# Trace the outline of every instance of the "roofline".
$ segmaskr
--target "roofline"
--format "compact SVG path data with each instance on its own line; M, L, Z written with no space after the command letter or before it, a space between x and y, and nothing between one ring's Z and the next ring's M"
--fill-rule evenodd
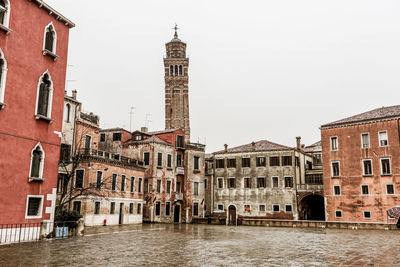
M131 132L125 129L118 127L113 128L101 129L100 132L104 132L117 131L124 131L130 133L131 133Z
M277 149L267 150L253 150L249 151L249 150L244 151L232 152L219 151L211 153L215 156L215 155L228 154L232 154L249 153L253 153L266 152L283 151L288 151L297 150L296 148L292 148L288 147L288 148Z
M64 96L64 99L68 100L72 102L74 102L80 104L82 103L77 100L69 96Z
M53 15L58 20L62 21L67 27L72 28L76 26L73 22L64 16L49 5L42 0L27 0L34 3L40 8L42 8L46 10L49 14L49 15Z
M343 127L356 125L370 123L378 122L382 121L395 120L400 119L400 116L398 115L396 116L389 116L372 119L367 119L350 122L332 123L325 124L320 126L321 131L323 129L338 128Z

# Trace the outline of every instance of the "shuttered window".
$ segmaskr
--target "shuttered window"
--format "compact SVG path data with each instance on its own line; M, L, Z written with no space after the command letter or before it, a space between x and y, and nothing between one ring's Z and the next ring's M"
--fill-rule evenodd
M45 49L51 52L55 52L53 50L54 39L55 35L54 37L53 27L51 26L49 26L46 30L46 36L45 45Z
M41 81L39 89L38 109L38 114L47 117L48 115L48 108L49 104L50 90L51 82L50 82L48 74L45 74Z
M31 174L30 176L36 178L41 178L40 176L40 172L42 157L42 151L41 151L39 146L33 151L32 155Z

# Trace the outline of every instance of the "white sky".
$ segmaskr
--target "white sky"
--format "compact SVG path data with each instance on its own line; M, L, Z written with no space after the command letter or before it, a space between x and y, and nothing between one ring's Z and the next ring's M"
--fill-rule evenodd
M100 116L101 127L124 127L129 130L129 111L131 106L136 107L133 123L133 130L145 125L145 114L152 114L150 130L164 129L164 86L163 57L165 53L165 43L172 39L174 22L180 27L179 38L187 44L190 61L189 72L189 88L192 141L207 142L207 152L221 150L226 142L231 147L264 139L295 147L295 136L301 135L304 143L308 145L320 139L319 125L379 107L400 104L400 1L302 0L260 1L212 0L193 1L187 0L153 0L139 1L117 0L45 0L52 6L78 25L71 30L70 41L68 80L77 80L68 82L68 94L73 89L78 89L78 99L83 102L85 111L92 111Z

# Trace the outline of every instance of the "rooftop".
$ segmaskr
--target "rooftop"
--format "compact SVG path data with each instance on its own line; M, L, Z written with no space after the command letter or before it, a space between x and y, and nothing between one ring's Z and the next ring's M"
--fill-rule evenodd
M214 154L233 153L250 152L271 151L284 150L288 150L292 149L292 148L265 140L260 140L260 141L231 148L228 148L227 151L223 150L212 153Z
M400 105L396 105L396 106L385 107L374 109L370 111L362 113L349 117L329 123L322 125L321 128L327 128L339 126L346 124L349 124L365 122L369 122L377 120L385 119L394 118L400 117Z
M76 26L72 21L65 17L60 13L53 8L42 0L29 0L36 4L39 8L43 8L45 10L50 14L48 15L53 15L56 19L63 22L67 27L72 28Z

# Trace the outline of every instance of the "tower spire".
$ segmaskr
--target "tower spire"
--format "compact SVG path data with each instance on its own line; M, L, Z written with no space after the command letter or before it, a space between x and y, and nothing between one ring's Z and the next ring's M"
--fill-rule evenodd
M175 27L171 29L174 29L175 31L174 35L174 39L178 39L178 35L177 30L179 29L176 23L175 22Z

